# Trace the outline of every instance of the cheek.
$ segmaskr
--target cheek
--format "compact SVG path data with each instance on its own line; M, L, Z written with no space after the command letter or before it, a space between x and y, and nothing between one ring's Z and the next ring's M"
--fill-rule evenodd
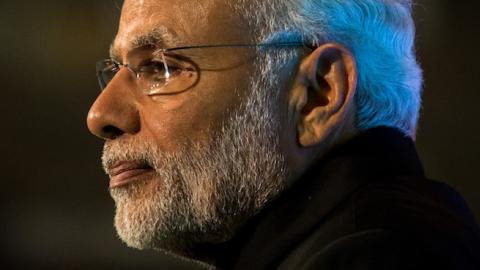
M140 110L143 136L148 137L153 139L163 151L174 152L178 147L187 142L191 142L203 144L209 142L213 136L212 133L221 129L224 124L229 118L249 92L249 82L246 70L238 69L227 72L211 72L205 75L199 84L193 88L178 95L146 97L143 101Z
M201 142L206 140L209 122L207 118L202 115L202 112L190 107L186 104L178 107L167 109L157 107L149 110L142 117L143 131L142 129L143 135L154 140L161 150L168 152L174 152L181 146L188 142Z
M180 96L164 97L160 100L151 101L148 105L142 107L141 112L142 132L144 137L152 138L162 151L175 152L178 148L186 143L197 143L204 144L211 140L212 132L220 128L227 118L227 108L231 102L227 102L227 97L219 94L210 93L206 91L193 92ZM216 85L215 89L224 91Z

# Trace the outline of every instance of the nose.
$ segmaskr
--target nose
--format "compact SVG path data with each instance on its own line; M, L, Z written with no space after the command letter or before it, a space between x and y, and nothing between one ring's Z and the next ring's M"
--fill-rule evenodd
M122 83L119 78L116 80L112 80L106 88L101 93L91 107L87 117L87 124L88 128L92 134L105 140L114 139L125 134L136 134L140 129L140 119L138 110L135 104L135 95L133 95L126 82ZM118 73L116 77L122 74Z

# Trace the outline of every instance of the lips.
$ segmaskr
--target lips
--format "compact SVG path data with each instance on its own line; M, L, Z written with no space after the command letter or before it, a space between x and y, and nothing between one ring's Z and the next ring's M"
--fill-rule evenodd
M132 162L121 162L112 167L109 171L110 178L109 189L120 187L128 184L135 181L142 179L146 174L154 172L154 170L151 166L144 164Z

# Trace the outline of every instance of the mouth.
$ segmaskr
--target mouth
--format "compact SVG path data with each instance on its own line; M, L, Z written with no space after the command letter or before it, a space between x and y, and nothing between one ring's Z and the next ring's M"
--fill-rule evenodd
M111 189L120 187L139 180L144 179L145 175L151 173L155 172L154 168L146 164L139 163L133 162L122 162L117 164L107 171L110 176L109 188Z

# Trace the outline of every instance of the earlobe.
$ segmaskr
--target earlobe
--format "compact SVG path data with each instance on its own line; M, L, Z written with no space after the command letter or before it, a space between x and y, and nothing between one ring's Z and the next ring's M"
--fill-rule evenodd
M326 140L335 134L340 129L351 110L350 109L353 105L353 98L356 89L357 73L354 57L346 48L340 45L330 43L317 48L302 62L297 80L298 83L294 89L291 98L295 106L297 116L297 123L298 141L301 147L309 147L314 146Z

